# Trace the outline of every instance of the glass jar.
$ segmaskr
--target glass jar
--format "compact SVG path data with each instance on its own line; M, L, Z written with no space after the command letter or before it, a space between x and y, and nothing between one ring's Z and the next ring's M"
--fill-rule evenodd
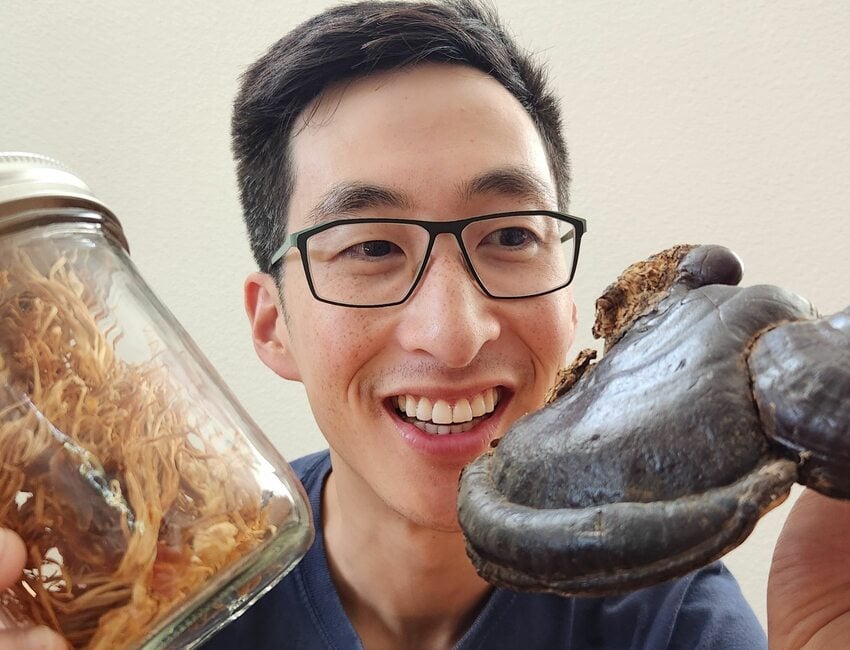
M57 630L77 648L194 648L270 589L303 556L313 539L311 515L304 491L284 459L266 439L173 316L154 295L134 267L120 223L79 178L51 159L30 154L0 154L0 521L0 526L17 531L28 549L24 577L0 596L5 624L46 624Z

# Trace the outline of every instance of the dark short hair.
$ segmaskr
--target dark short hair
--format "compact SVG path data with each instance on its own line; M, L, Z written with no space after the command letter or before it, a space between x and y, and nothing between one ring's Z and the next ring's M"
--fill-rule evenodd
M271 272L270 257L282 241L286 228L286 214L294 185L290 146L294 121L310 103L335 82L427 62L438 62L468 65L489 74L518 99L532 119L542 139L555 182L560 208L567 207L569 169L558 102L547 86L544 69L517 45L501 24L494 10L474 0L448 0L441 2L362 2L334 7L301 24L275 44L243 74L232 117L232 143L245 220L254 257L262 271Z

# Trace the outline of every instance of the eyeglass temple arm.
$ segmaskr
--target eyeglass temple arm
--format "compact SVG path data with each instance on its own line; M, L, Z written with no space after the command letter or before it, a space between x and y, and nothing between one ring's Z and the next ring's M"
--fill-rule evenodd
M283 244L274 252L269 261L269 265L270 267L276 264L284 255L288 250L297 245L297 237L299 233L292 233L286 237Z

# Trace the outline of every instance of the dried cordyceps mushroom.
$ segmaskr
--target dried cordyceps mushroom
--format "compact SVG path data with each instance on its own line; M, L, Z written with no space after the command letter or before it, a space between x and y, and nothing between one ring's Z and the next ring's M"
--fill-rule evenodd
M189 595L198 592L213 575L245 555L274 533L262 491L254 477L253 457L238 435L226 435L198 409L192 409L186 391L172 379L166 361L156 355L131 364L116 353L122 334L108 316L107 296L93 294L95 283L80 276L89 269L84 248L67 257L55 253L50 267L36 262L24 249L4 251L4 269L0 274L0 525L17 531L24 540L30 557L23 581L3 596L6 610L55 628L77 648L109 648L131 646Z

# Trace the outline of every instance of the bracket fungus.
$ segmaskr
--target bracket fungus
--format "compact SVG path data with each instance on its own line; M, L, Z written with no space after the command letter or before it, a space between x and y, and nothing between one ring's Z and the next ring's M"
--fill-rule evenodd
M682 575L722 556L745 539L763 514L783 501L796 480L832 497L850 499L850 309L822 319L808 301L774 285L739 287L741 263L734 253L720 246L677 246L629 267L598 301L594 334L605 339L605 356L594 364L595 351L584 351L562 375L546 407L523 418L488 452L466 467L461 476L458 513L470 557L481 575L494 584L516 589L587 595L620 593Z

